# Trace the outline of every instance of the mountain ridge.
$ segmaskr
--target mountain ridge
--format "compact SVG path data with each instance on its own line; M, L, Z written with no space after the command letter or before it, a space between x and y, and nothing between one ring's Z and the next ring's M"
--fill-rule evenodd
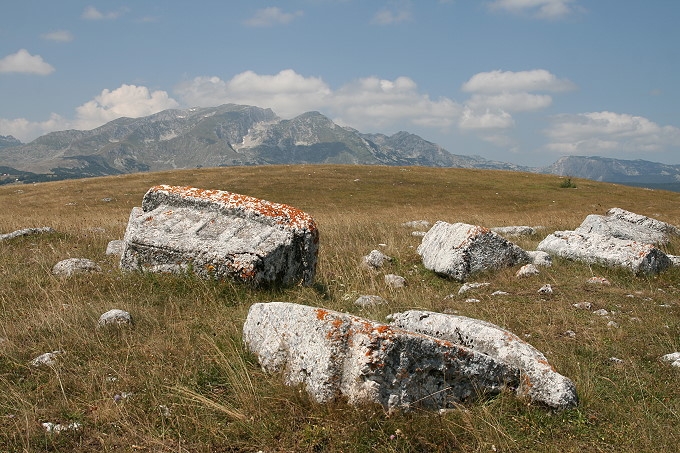
M320 163L474 168L542 173L680 191L680 165L670 165L640 160L631 161L593 156L567 156L546 167L538 168L491 160L476 156L454 154L436 144L406 131L400 131L390 136L379 133L363 133L350 127L341 126L317 111L306 112L291 119L281 119L270 109L244 105L225 104L220 106L165 110L145 117L135 118L121 117L89 131L71 130L51 132L25 144L10 135L0 137L0 183L33 182L186 168L278 164L311 164Z

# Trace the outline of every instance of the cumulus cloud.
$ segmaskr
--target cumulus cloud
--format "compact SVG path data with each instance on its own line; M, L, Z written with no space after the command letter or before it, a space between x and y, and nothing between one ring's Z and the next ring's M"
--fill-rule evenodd
M375 24L382 25L389 25L396 24L411 20L412 16L411 12L407 9L397 9L393 10L389 9L383 9L375 13L373 17L371 22Z
M71 129L86 130L98 127L112 120L122 117L138 117L150 115L166 109L179 107L178 102L173 99L164 91L156 91L150 92L145 86L125 85L113 90L104 89L98 96L76 108L75 116L72 120L53 113L48 120L40 122L30 121L24 118L12 119L0 119L0 135L12 135L23 142L27 142L47 133L59 130Z
M566 91L574 89L575 85L567 79L560 79L548 71L543 69L535 69L537 70L521 71L517 72L496 70L488 72L477 73L461 86L463 91L490 94L496 93L513 92L545 91L556 92Z
M120 117L130 117L134 118L153 114L166 109L179 107L179 103L170 97L166 91L158 91L150 92L148 88L141 86L129 85L125 84L114 90L104 89L100 95L80 106L76 110L77 117L75 123L77 129L90 129Z
M551 142L546 146L549 150L565 154L602 155L612 154L616 152L657 152L678 146L680 142L680 129L672 126L661 126L644 117L605 111L576 114L560 115L553 117L551 126L544 132Z
M429 127L447 127L455 123L460 113L460 105L449 99L431 100L428 95L420 93L414 81L404 76L391 80L369 77L353 81L335 90L331 89L322 79L315 77L305 77L289 69L274 75L260 75L248 70L226 81L216 77L198 77L180 84L174 92L188 105L209 106L230 103L253 105L272 108L277 114L285 118L290 118L310 110L321 110L339 123L364 130L368 127L381 127L401 121Z
M69 42L73 40L73 35L69 31L65 30L59 30L55 31L41 35L42 38L50 41L61 42Z
M96 8L92 6L87 6L80 17L86 20L113 20L118 18L127 12L127 8L122 8L116 11L102 12Z
M525 71L503 71L497 70L475 74L466 82L462 85L461 89L472 94L465 104L467 112L461 118L460 127L464 129L495 129L512 127L515 123L511 115L512 112L526 112L540 110L546 108L552 104L552 96L544 92L561 92L575 89L575 85L567 79L561 79L544 69Z
M584 9L577 5L575 0L494 0L488 3L489 9L493 11L502 10L508 11L514 13L528 14L539 19L560 19L583 10Z
M54 67L44 61L42 57L38 55L32 55L25 49L20 49L19 51L0 59L0 73L19 73L43 75L47 75L55 71Z
M302 11L298 11L291 13L285 12L277 7L269 7L257 10L253 16L244 22L247 26L254 27L268 27L278 25L284 25L288 24L298 17L300 17L304 14Z
M0 118L0 135L11 135L23 142L28 142L40 136L50 132L67 129L71 128L71 122L53 112L48 120L41 122L33 122L24 118L12 119L6 119Z

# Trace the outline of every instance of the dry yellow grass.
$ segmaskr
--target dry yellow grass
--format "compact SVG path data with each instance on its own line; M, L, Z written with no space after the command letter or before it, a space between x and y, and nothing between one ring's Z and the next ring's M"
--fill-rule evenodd
M515 241L530 250L550 231L576 228L586 215L619 207L680 226L680 194L575 179L576 188L561 188L562 179L552 176L481 170L342 166L274 166L204 169L0 187L0 234L27 227L52 226L57 233L0 242L0 451L553 451L674 451L679 443L680 401L677 369L659 361L660 355L680 350L680 271L673 269L653 277L635 277L625 272L558 260L535 278L517 280L513 268L476 277L491 286L459 297L459 283L438 277L423 268L415 250L420 241L400 224L412 220L464 222L489 226L517 225L546 226L540 235ZM341 401L330 405L313 404L304 392L281 385L279 376L266 376L241 345L241 329L250 303L275 300L296 302L350 312L380 321L390 312L413 308L455 312L493 322L523 336L546 355L554 366L575 381L582 402L577 409L555 414L530 406L508 394L442 415L418 411L387 416L379 407L349 407ZM104 254L108 241L122 238L130 211L151 186L162 183L232 191L292 205L310 213L320 226L321 244L316 282L311 288L255 289L232 282L205 281L187 276L121 274L115 258ZM65 279L50 275L53 264L71 256L97 260L104 272ZM99 315L113 307L129 311L136 321L132 328L95 329ZM360 258L376 247L396 259L380 272L359 267ZM361 310L352 304L359 294L378 294L390 301L390 306ZM618 328L606 326L608 320L571 306L584 301L613 312ZM36 355L53 350L66 351L53 367L34 368L28 364ZM387 290L383 273L398 273L408 279L407 289ZM48 434L40 423L82 423L80 430ZM612 286L587 285L590 275L605 276ZM550 297L540 297L536 289L549 282L556 292ZM495 290L507 291L509 296L489 296ZM480 299L480 303L465 303L470 296ZM574 339L563 334L569 329L577 333ZM610 356L624 360L620 365L610 361ZM678 241L667 248L675 254Z

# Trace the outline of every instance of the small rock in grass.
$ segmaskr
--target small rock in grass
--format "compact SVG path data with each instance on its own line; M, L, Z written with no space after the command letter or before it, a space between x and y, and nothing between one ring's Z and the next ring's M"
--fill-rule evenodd
M379 305L383 305L388 303L388 301L381 297L376 295L362 295L355 301L355 305L359 306L363 308L372 307Z
M588 279L587 283L592 284L596 284L608 286L611 285L610 281L603 277L600 277L594 276L589 279Z
M487 282L483 282L485 283L464 283L461 287L458 292L459 295L463 294L468 291L472 289L475 289L488 286L491 284Z
M498 296L509 295L509 293L508 292L497 290L499 291L493 291L495 292L491 293L491 296Z
M102 327L112 325L118 326L129 325L133 323L132 318L129 312L123 310L117 309L112 309L101 315L98 321L98 327Z
M605 309L600 309L595 311L592 313L599 316L608 316L610 313Z
M668 362L670 362L672 367L680 367L680 352L675 352L673 353L667 354L661 357L661 360Z
M592 308L592 303L588 302L581 302L573 304L573 307L584 310L591 310Z
M101 268L94 261L84 258L69 258L59 262L53 267L52 271L53 275L69 277L75 274L91 272L101 272Z
M538 293L543 294L553 294L553 290L550 284L545 284L545 285L541 287L538 291Z
M385 283L390 287L395 289L400 288L402 288L406 286L406 282L405 278L395 274L388 274L384 276Z
M363 262L368 266L375 269L380 268L387 262L391 261L392 258L378 250L372 250L369 254L363 257Z
M31 361L31 365L35 367L43 366L52 366L56 364L56 360L58 355L63 354L64 351L56 350L54 351L45 353L35 358Z
M522 266L517 272L515 276L518 278L524 278L539 274L540 272L537 267L533 264L527 264L523 266Z

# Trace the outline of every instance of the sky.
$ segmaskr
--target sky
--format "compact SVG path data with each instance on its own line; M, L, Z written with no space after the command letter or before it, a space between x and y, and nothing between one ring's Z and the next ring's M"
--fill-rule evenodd
M256 0L166 1L139 0L21 0L0 4L0 135L12 135L25 143L52 131L70 129L88 130L120 117L141 117L171 108L207 107L231 103L269 108L286 120L307 111L318 111L340 124L368 133L412 132L454 153L536 167L548 165L565 155L596 156L680 164L680 1L674 0Z

